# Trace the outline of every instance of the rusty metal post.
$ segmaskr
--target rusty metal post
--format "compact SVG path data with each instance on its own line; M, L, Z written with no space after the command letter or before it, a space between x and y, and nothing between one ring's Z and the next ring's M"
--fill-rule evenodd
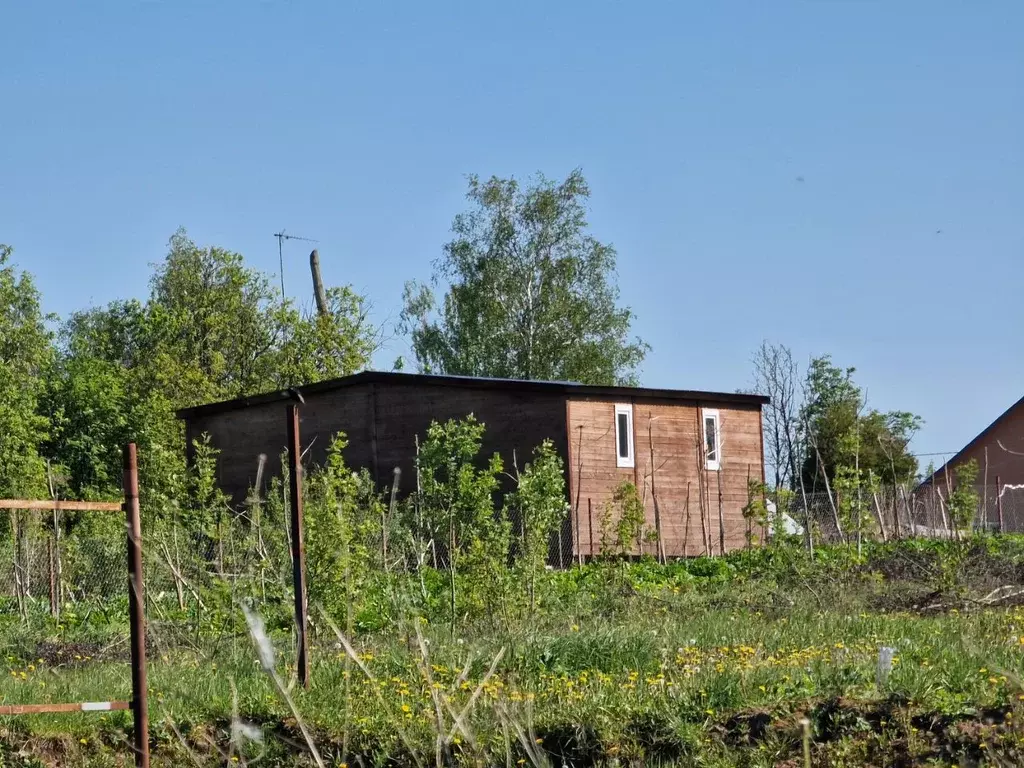
M997 495L996 499L997 513L998 529L1000 533L1005 533L1005 528L1001 495L1002 491L1000 475L996 475L996 491Z
M288 408L287 428L288 438L289 480L291 523L291 540L295 615L298 651L297 668L299 682L305 687L309 688L309 677L307 599L305 576L305 554L303 530L302 480L301 452L298 404L291 404Z
M131 708L133 713L135 758L136 768L149 768L150 762L149 747L146 669L146 643L141 530L136 445L130 442L124 449L123 463L124 507L126 518L130 632L130 646L132 685L132 695Z

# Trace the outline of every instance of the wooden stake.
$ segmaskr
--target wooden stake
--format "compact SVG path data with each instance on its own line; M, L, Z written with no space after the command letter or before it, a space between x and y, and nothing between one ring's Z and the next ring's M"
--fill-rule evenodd
M722 469L721 468L716 472L718 499L719 538L720 550L720 554L725 555L725 542L724 519L723 496L721 479Z
M303 531L302 474L299 411L299 404L290 404L287 417L291 526L291 542L295 615L298 651L297 672L300 684L307 689L310 683L309 678L307 598L305 576L305 553Z
M685 509L684 532L682 552L683 557L687 557L687 551L691 516L690 515L690 490L692 481L687 480L687 487L685 505Z
M664 564L666 561L666 555L661 518L661 511L656 491L656 481L655 479L657 468L655 464L655 456L652 425L653 417L648 414L648 429L650 460L650 465L651 491L654 510L655 528L657 539L657 550L658 562Z
M594 536L594 528L592 504L592 499L588 496L588 524L589 546L589 554L592 561L595 553Z
M131 707L133 712L135 760L136 768L149 768L150 760L148 726L148 713L146 659L146 637L144 607L143 565L136 446L130 442L124 449L124 507L126 518L130 632L130 644L132 687Z
M996 477L996 486L997 496L996 500L997 512L998 529L1000 533L1004 533L1005 529L1002 502L1002 492L1001 479L998 474Z
M575 528L576 528L573 545L576 552L577 565L583 565L583 558L581 538L581 523L579 506L578 503L575 507Z
M748 515L746 518L746 547L748 550L752 548L752 538L753 534L752 521ZM751 466L748 462L747 473L747 484L748 504L752 504L753 499L750 492Z

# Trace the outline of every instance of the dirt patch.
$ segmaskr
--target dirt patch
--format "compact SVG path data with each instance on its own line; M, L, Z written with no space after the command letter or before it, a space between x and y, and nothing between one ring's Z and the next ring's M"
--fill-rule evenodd
M34 660L40 660L49 667L68 666L76 666L90 663L100 660L107 661L128 660L128 647L127 642L108 644L103 644L96 642L74 642L52 641L47 640L37 643L32 652L25 657Z

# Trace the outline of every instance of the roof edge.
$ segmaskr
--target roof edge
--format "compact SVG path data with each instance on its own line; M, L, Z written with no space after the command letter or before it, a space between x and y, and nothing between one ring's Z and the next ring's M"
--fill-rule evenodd
M995 428L1000 422L1020 406L1024 405L1024 395L1005 410L955 454L928 477L923 480L918 484L917 489L932 483L948 468L953 469L956 462L969 450L973 447Z
M304 396L366 383L426 384L471 389L489 389L555 393L582 396L633 397L740 403L762 406L771 401L765 395L753 394L616 386L604 386L559 382L379 371L364 371L352 375L245 397L178 409L175 415L180 419L211 415L276 402L294 400L294 392Z

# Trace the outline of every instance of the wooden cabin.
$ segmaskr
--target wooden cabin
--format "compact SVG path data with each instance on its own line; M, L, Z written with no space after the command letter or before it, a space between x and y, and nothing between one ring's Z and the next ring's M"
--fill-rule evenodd
M422 438L431 422L473 415L486 426L481 454L499 453L510 467L514 456L521 466L544 439L551 439L564 460L570 514L560 549L563 555L588 557L600 553L600 515L623 479L634 482L645 504L648 530L657 531L666 557L703 554L702 509L715 552L723 539L727 550L744 546L747 528L742 511L748 500L748 478L763 480L763 443L761 409L768 399L757 395L366 371L351 376L272 393L185 409L178 414L185 422L189 444L205 432L219 451L218 478L222 488L240 502L255 481L260 453L267 456L266 474L278 473L286 439L289 407L299 392L301 444L308 463L321 463L334 434L345 432L349 442L344 455L349 466L366 468L381 488L391 485L394 467L400 467L407 486L412 484L416 436Z

